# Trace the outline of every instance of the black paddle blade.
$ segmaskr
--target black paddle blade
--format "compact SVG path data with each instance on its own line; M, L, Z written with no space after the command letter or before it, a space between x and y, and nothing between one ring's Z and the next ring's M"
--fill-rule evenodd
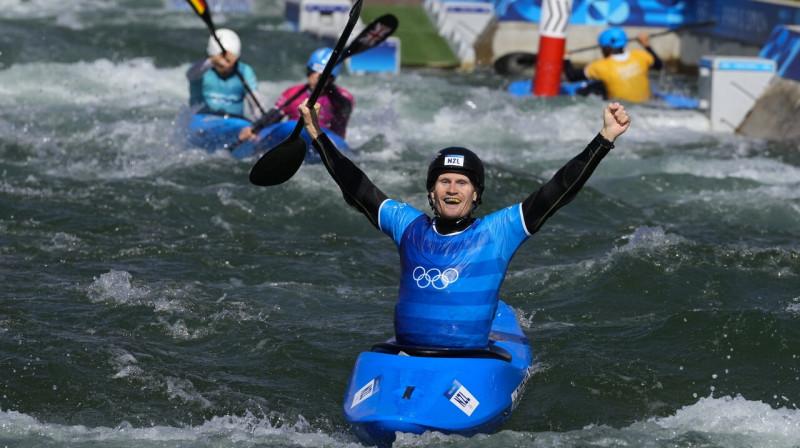
M257 162L251 170L249 177L251 183L258 186L272 186L281 184L289 180L299 169L303 162L306 152L306 142L300 137L290 137L259 158Z
M249 178L252 184L263 186L271 186L283 183L290 179L297 171L303 162L306 151L305 141L299 137L303 127L303 121L301 117L290 136L280 144L273 148L258 160L251 170ZM363 0L356 0L350 12L348 21L323 71L320 75L315 87L306 103L307 107L312 108L319 97L335 65L339 62L341 53L359 16L363 2Z
M392 35L398 26L398 20L393 14L386 14L374 20L363 30L359 34L352 42L344 52L340 58L340 63L346 58L375 47Z

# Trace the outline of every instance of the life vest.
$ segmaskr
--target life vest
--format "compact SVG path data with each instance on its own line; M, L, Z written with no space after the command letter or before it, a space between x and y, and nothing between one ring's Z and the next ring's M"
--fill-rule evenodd
M211 68L205 72L200 80L190 82L190 105L205 104L207 109L211 112L228 114L238 116L244 116L244 101L247 91L238 76L233 74L225 78L221 77ZM249 87L255 92L258 88L258 83L253 69L247 64L238 61L238 69L242 76L247 82Z
M435 231L433 219L412 207L389 200L380 207L380 229L395 239L401 258L401 276L398 300L395 309L395 338L402 344L442 347L486 347L499 296L499 290L514 252L528 237L522 217L520 204L506 208L477 220L468 228L456 234L442 235Z
M646 50L635 49L620 55L611 55L603 59L593 62L586 66L585 73L587 78L600 80L604 83L608 98L639 103L649 100L651 96L649 84L648 71L655 61L654 57Z

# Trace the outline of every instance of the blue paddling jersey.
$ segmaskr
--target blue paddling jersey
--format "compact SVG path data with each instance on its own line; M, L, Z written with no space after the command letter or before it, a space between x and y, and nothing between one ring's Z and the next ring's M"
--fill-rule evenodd
M234 74L226 78L221 78L214 70L208 69L198 80L190 80L190 106L204 104L213 112L240 116L244 116L244 99L248 92L239 77ZM254 71L250 65L238 61L238 69L252 91L256 91L258 87L258 82Z
M479 219L462 232L448 235L439 234L434 227L434 220L412 206L392 200L385 200L379 209L379 229L394 240L401 256L401 276L398 302L395 308L395 335L398 342L403 344L444 347L487 347L493 317L499 298L499 291L513 254L529 236L524 223L521 204L513 205Z

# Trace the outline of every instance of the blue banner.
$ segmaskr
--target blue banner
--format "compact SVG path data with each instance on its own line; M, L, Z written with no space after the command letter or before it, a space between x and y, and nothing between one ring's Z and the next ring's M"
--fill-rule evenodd
M698 33L727 38L747 44L760 46L766 43L774 27L781 24L800 24L800 4L773 3L749 0L573 0L570 24L609 26L614 25L635 26L672 27L685 24L716 20L715 26L694 30ZM495 13L500 21L527 21L539 23L543 0L492 0L494 5Z
M707 0L696 0L688 12L687 19L691 22L698 21L717 20L716 26L697 31L699 33L728 38L744 43L759 46L765 44L775 26L782 24L800 24L800 5L782 4L748 0L727 0L723 1Z
M683 24L687 9L687 0L573 0L570 23L584 25L617 25L640 26L659 26L668 27ZM543 0L494 0L495 13L501 21L529 21L538 23L540 19Z
M759 56L763 58L768 58L774 60L777 65L777 75L787 79L791 79L800 82L800 26L790 27L779 25L774 28L767 42L762 49Z

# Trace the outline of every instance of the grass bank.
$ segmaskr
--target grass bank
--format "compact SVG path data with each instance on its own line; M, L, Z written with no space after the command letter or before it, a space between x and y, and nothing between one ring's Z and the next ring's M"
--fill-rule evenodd
M361 18L366 24L383 14L390 13L396 16L399 24L394 36L398 37L401 43L401 66L459 67L459 60L450 48L448 43L439 35L435 26L421 6L391 5L364 5L361 12Z

